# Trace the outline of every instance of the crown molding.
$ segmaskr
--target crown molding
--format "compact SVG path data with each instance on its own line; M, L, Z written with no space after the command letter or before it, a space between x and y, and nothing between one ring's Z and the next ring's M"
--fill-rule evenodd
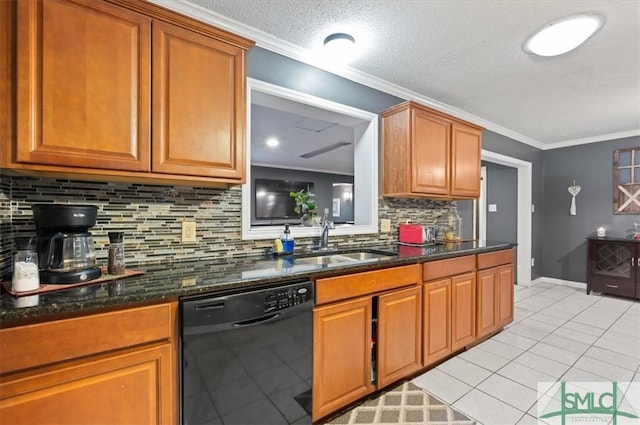
M578 139L569 140L545 145L543 150L548 150L561 148L587 144L614 140L626 138L631 137L640 136L640 129L635 129L633 130L613 133L590 137Z

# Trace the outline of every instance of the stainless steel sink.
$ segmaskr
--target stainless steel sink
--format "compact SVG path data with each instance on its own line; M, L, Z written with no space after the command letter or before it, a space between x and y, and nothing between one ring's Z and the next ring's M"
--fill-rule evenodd
M361 252L354 252L339 254L344 257L350 258L356 261L363 261L377 259L385 259L392 256L394 254L377 252L367 251L363 251Z
M345 256L334 254L328 254L326 255L322 255L309 257L297 258L294 260L294 264L319 264L317 265L351 262L356 261L353 259Z
M328 264L351 263L377 261L393 257L396 254L379 251L367 250L362 251L344 252L328 252L324 254L318 254L313 256L296 258L295 260L295 264L319 264L317 265Z

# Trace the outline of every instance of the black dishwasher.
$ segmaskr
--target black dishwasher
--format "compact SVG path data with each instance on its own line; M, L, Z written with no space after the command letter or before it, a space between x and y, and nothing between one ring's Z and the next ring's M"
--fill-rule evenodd
M310 424L312 371L313 283L307 280L283 283L273 287L204 296L185 297L180 300L181 314L181 420L184 425L204 424L245 425Z

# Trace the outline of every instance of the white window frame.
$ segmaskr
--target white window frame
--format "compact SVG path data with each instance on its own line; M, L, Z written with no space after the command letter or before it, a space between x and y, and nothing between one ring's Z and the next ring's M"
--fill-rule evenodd
M251 214L253 203L251 196L251 98L253 91L259 91L264 93L361 119L367 123L355 129L356 137L354 149L354 207L354 224L341 224L331 231L331 235L378 234L378 115L324 99L254 79L247 78L247 133L246 174L247 182L242 187L242 240L274 239L281 236L283 225L269 226L251 226ZM321 231L318 227L291 226L292 233L295 238L319 236Z

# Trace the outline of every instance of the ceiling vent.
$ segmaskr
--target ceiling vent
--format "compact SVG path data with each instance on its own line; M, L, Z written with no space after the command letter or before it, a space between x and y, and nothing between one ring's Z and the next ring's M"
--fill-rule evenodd
M337 124L319 120L312 119L310 118L306 118L295 125L296 128L315 132L319 133L327 129L336 125Z
M334 150L342 147L351 145L351 143L349 142L339 142L322 148L311 151L301 155L299 156L302 158L308 159Z

